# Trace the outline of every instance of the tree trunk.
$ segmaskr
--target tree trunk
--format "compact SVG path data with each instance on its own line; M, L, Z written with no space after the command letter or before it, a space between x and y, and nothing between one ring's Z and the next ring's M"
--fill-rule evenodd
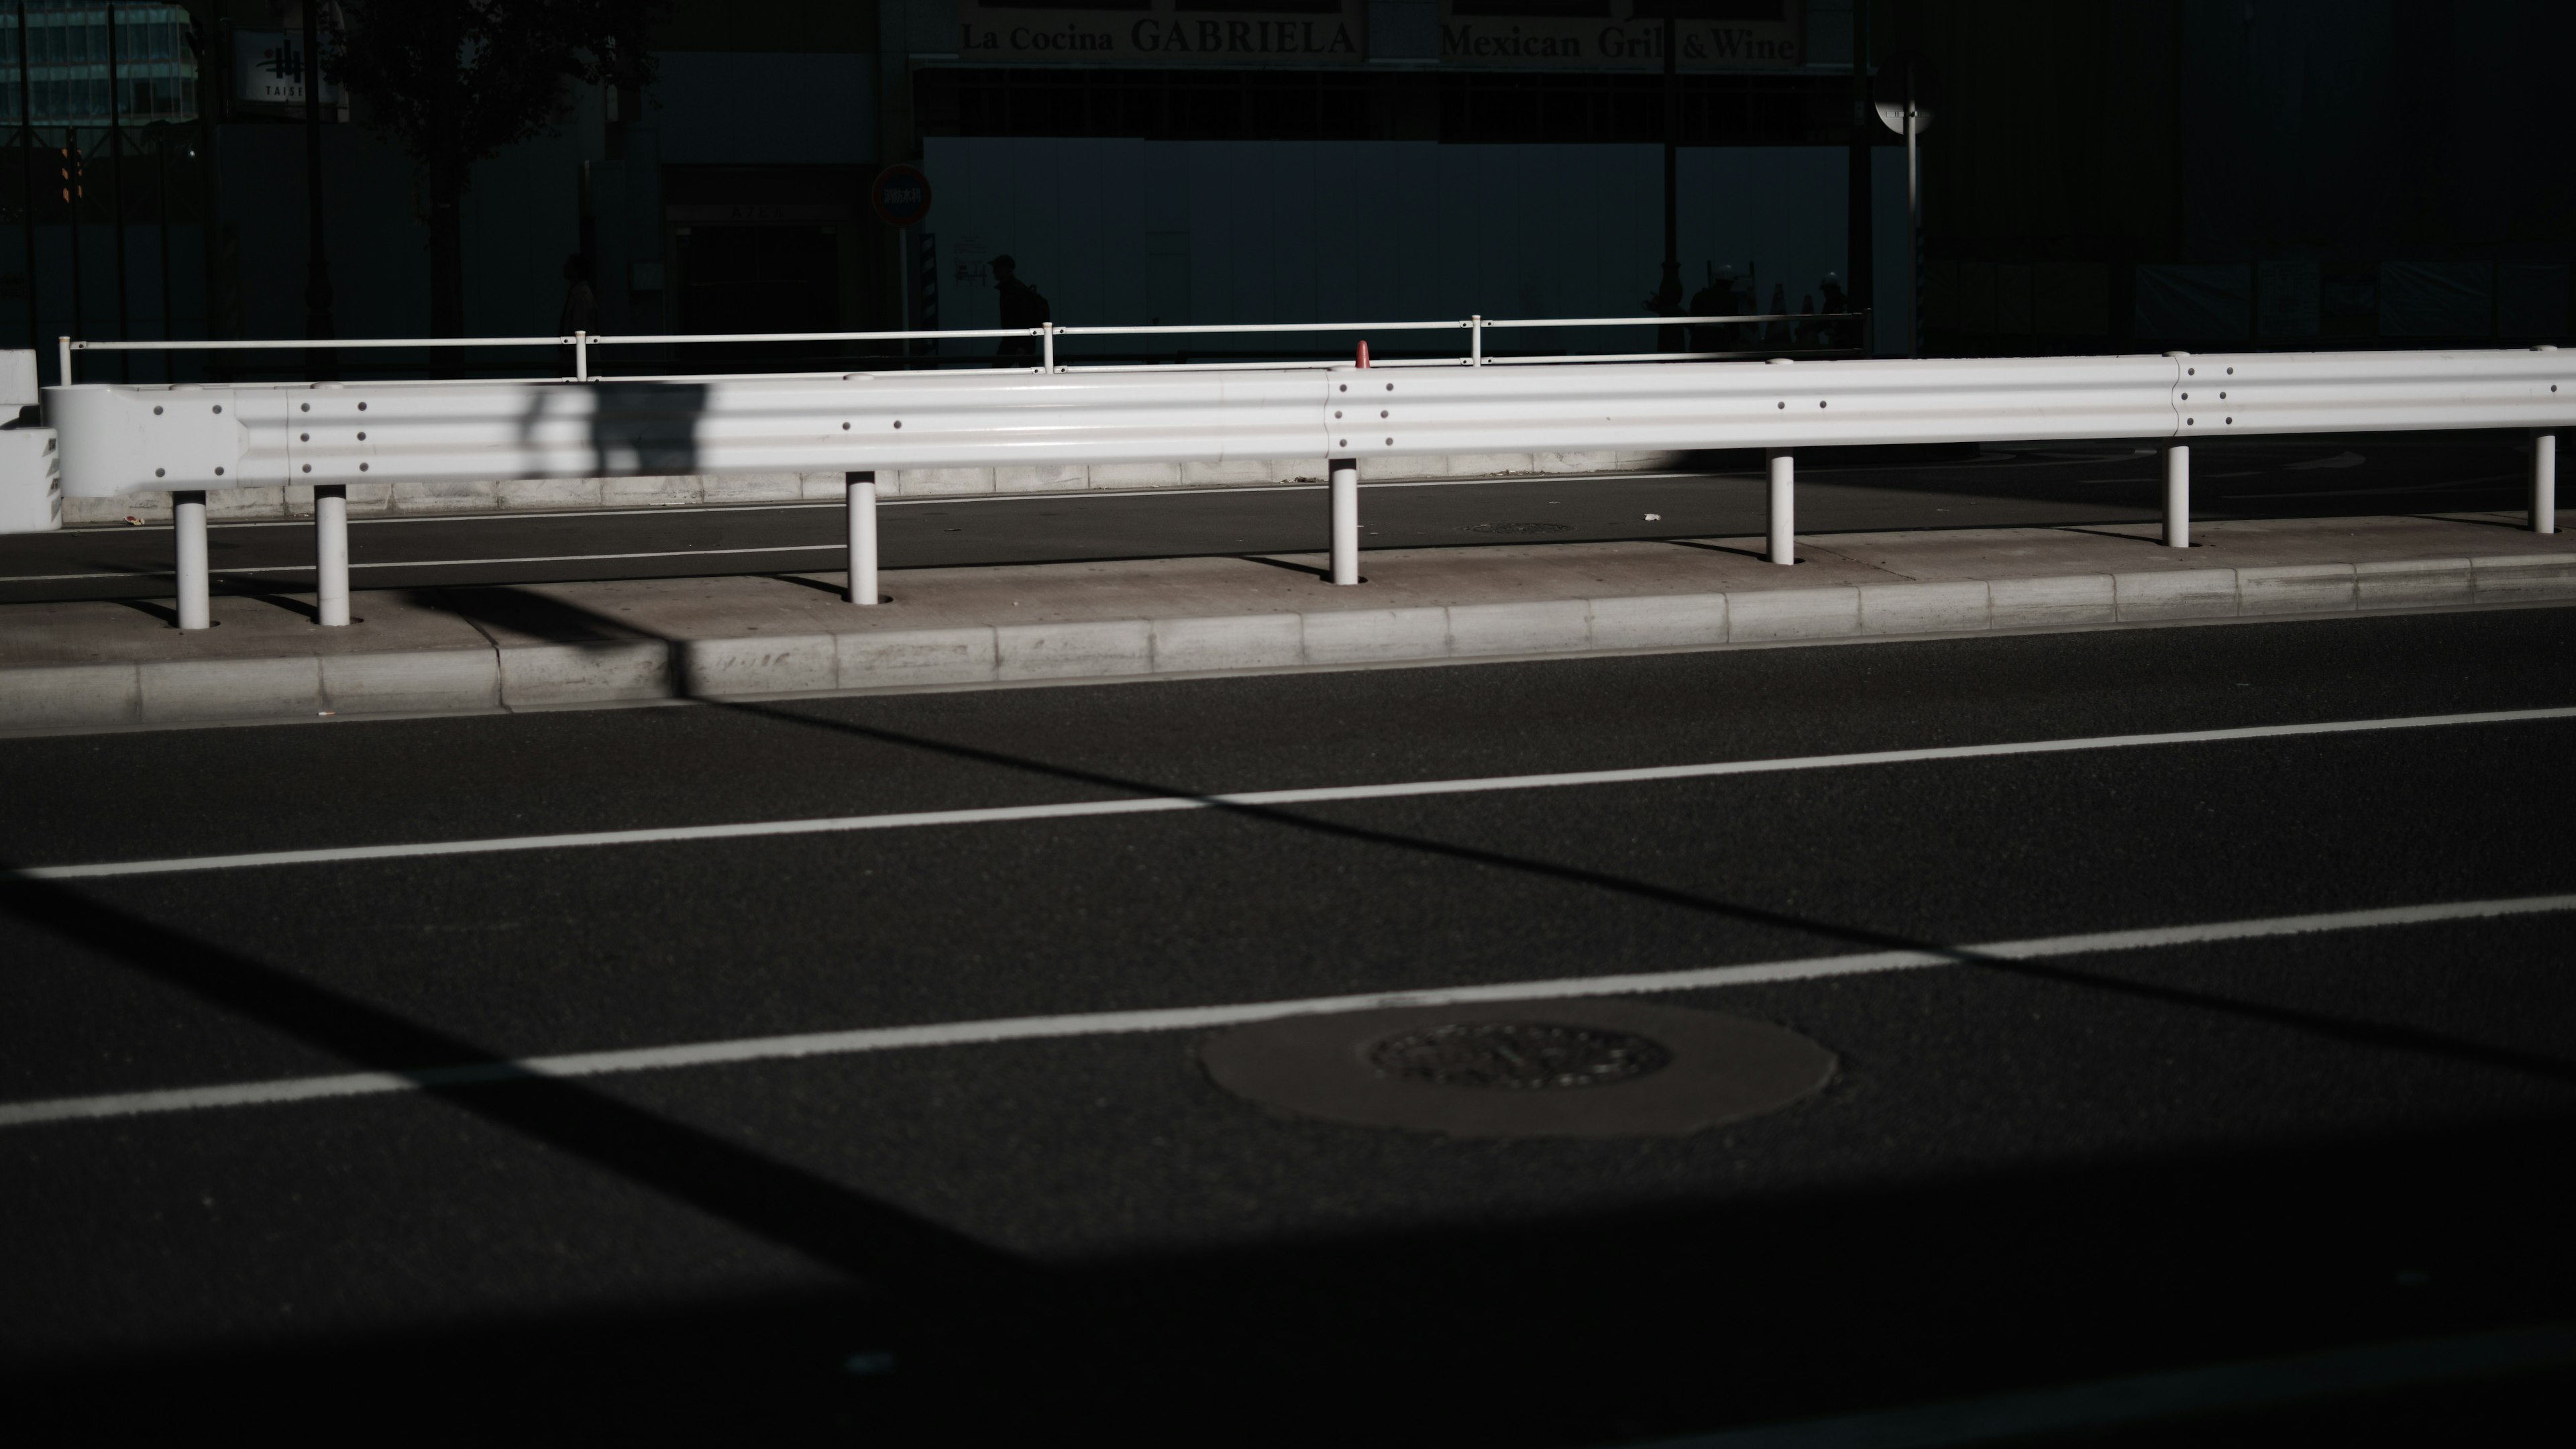
M435 337L460 337L465 335L462 265L461 199L464 179L462 168L434 164L429 169L430 193L431 335Z

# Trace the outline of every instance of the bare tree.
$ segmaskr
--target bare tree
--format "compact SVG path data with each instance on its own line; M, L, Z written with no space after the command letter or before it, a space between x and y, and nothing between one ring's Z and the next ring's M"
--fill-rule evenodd
M372 124L395 135L424 172L430 203L432 336L464 335L461 202L475 164L536 135L554 133L570 86L578 83L638 86L652 80L646 0L342 0L348 22L325 72L363 99Z

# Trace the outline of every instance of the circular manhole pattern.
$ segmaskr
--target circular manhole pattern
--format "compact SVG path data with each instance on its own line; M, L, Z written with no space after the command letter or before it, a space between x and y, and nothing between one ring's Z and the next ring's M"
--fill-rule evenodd
M1464 531L1481 534L1520 535L1542 534L1571 531L1572 525L1549 522L1510 522L1506 523L1480 523L1467 526Z
M1551 1022L1449 1022L1385 1039L1371 1047L1368 1060L1377 1071L1400 1080L1442 1087L1534 1091L1579 1089L1615 1084L1655 1072L1669 1063L1671 1054L1654 1040L1632 1033Z
M1239 1027L1210 1038L1199 1048L1202 1064L1216 1085L1279 1112L1341 1123L1481 1138L1679 1136L1779 1109L1824 1087L1837 1059L1820 1044L1780 1026L1724 1014L1613 998L1459 1007L1418 1007L1292 1017Z

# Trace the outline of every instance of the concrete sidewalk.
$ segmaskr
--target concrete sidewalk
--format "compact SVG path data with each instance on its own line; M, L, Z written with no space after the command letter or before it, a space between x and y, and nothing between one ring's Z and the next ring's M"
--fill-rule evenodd
M316 627L307 595L218 596L213 630L181 634L155 606L92 602L0 606L0 732L559 707L684 698L732 698L1576 654L2576 601L2576 536L2531 534L2503 514L2207 524L2187 553L2157 546L2152 525L1844 534L1803 540L1799 568L1763 563L1758 538L1370 551L1362 587L1324 584L1320 554L889 571L890 604L862 610L841 602L836 572L360 593L349 629Z

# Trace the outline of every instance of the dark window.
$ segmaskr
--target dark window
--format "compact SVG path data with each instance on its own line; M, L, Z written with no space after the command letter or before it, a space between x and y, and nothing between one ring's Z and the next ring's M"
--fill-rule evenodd
M1343 7L1340 0L1176 0L1175 10L1186 13L1339 14Z
M1458 16L1520 18L1606 18L1612 15L1610 0L1451 0L1450 13Z

